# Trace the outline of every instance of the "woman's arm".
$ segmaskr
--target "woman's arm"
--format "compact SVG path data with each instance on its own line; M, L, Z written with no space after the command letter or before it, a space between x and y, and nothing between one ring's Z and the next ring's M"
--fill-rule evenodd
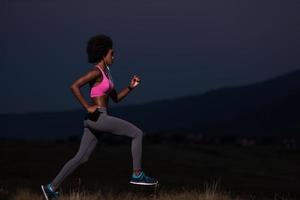
M139 77L135 75L132 79L130 85L125 88L118 93L117 92L115 89L112 90L110 94L111 99L116 103L120 102L123 99L127 96L129 92L135 88L140 83L140 79Z
M115 89L112 90L110 94L111 99L116 103L120 102L123 98L125 98L132 89L129 88L129 86L125 88L118 93L117 92Z
M85 100L80 91L80 88L89 82L93 80L98 76L100 75L99 70L95 69L94 69L90 71L89 72L78 79L72 84L70 88L73 94L84 108L88 111L90 107L90 106L86 100Z

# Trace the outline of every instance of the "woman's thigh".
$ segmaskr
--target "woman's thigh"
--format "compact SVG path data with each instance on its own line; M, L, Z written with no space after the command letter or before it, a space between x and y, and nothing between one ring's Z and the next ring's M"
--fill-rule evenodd
M137 136L139 134L143 135L143 131L133 124L125 120L115 117L111 116L107 114L101 114L98 120L94 122L88 122L88 126L93 130L98 132L102 132L111 133L117 135L122 135L127 136L132 138Z

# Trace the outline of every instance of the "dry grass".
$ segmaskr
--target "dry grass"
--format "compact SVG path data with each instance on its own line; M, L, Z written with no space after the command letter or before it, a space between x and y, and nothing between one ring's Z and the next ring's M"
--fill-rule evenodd
M160 200L231 200L236 199L234 200L238 200L241 198L233 198L228 195L224 194L209 192L202 193L198 191L187 191L185 192L181 192L169 194L165 193L159 195L155 197L151 196L147 197L131 193L123 194L104 194L100 192L92 194L90 194L83 192L77 193L79 192L74 192L68 195L62 194L58 200L104 200L102 199L109 200L153 200L151 199ZM44 200L41 194L35 194L30 192L29 190L24 189L18 191L10 200Z
M172 193L164 192L150 194L135 194L131 192L127 193L121 193L117 194L110 192L102 193L101 191L94 193L90 193L83 191L79 192L77 191L71 192L67 194L62 193L59 200L115 200L243 200L238 197L234 197L230 196L230 194L226 192L222 192L218 190L218 183L214 183L211 185L206 184L205 191L196 190L185 190L178 192L170 192ZM11 197L10 200L44 200L43 195L34 193L27 189L21 189L16 192L16 194Z
M260 197L256 198L253 196L245 197L233 196L228 192L220 190L217 182L210 184L205 184L205 188L204 192L199 189L188 190L182 189L181 191L165 192L154 192L151 194L147 193L141 194L140 192L136 193L130 192L125 193L125 192L118 193L114 192L102 192L100 191L91 193L86 191L74 191L67 193L62 193L59 198L59 200L254 200L258 199L279 200L293 200L291 199L276 195L272 198L264 198ZM29 190L24 188L17 191L15 195L11 196L10 200L45 200L41 193L40 194L34 193Z

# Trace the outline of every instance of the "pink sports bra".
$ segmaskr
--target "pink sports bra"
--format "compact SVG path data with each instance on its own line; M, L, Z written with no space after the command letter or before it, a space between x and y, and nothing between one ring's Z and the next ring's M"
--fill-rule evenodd
M94 97L101 96L109 94L112 90L114 86L113 81L109 79L100 67L96 66L101 72L102 74L102 81L91 88L90 93L90 97Z

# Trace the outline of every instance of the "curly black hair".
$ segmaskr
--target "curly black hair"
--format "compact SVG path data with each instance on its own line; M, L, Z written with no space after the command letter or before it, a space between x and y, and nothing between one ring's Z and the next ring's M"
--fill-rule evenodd
M88 56L88 62L91 63L96 63L102 60L103 57L107 55L108 51L112 48L113 43L111 38L105 35L101 34L100 34L90 38L87 43L87 47L86 49Z

